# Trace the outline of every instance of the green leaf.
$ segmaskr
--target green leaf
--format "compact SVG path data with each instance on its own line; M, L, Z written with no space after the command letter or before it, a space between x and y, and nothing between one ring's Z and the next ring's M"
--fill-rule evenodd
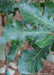
M2 16L8 14L13 13L14 12L14 8L18 6L17 2L15 1L17 0L2 0L4 1L0 0L0 11Z
M51 51L54 51L54 41L52 44Z
M21 74L24 75L32 75L30 74Z
M52 39L54 36L52 34L51 36L49 35L45 37L43 37L40 41L40 37L37 36L36 39L34 36L28 37L27 36L27 40L29 40L29 44L31 45L36 44L41 48L43 48L47 46L47 45L51 45L52 43Z
M7 39L4 37L0 37L0 45L3 44L5 45L7 43Z
M45 28L49 28L49 27L53 29L54 29L54 22L53 22L48 19L47 18L45 15L42 15L42 11L40 7L36 6L36 7L32 4L28 3L24 3L24 4L19 5L19 9L24 19L31 23L35 23L36 26L43 25L44 25Z
M8 17L8 23L12 23L13 14L10 14Z
M24 74L28 74L37 73L37 72L42 70L43 66L43 64L41 60L41 58L47 59L46 58L46 57L49 53L49 47L46 47L42 49L36 46L36 48L32 50L25 50L21 51L21 56L19 56L17 66L18 64L18 69L19 73Z
M0 45L0 60L5 60L5 46L4 45Z
M1 41L1 43L4 43L4 41L2 41L2 40L5 40L3 38L6 38L5 44L7 41L10 41L11 42L12 40L16 40L17 39L19 42L22 42L23 41L24 42L27 39L27 37L32 36L34 37L37 38L36 40L37 41L36 44L38 44L39 45L39 47L44 47L48 45L51 44L51 41L53 40L54 35L49 35L49 33L53 34L53 32L51 31L51 29L50 30L43 27L39 27L39 29L33 29L33 28L29 29L28 28L24 28L24 26L21 24L22 23L16 20L13 21L13 25L9 24L6 25L6 27L4 27L3 31L2 31L2 38L1 38L2 40L0 40ZM38 44L39 41L41 43L41 45ZM50 41L50 43L48 43L48 41ZM48 39L47 42L46 39ZM46 45L46 43L48 44ZM42 43L42 42L44 42ZM41 46L41 45L43 45ZM38 37L38 38L37 38ZM50 40L51 40L51 41ZM46 41L46 42L45 42ZM43 43L44 43L44 44Z
M11 42L12 46L10 47L10 51L8 55L7 56L8 60L10 61L14 61L16 55L20 49L22 46L23 48L23 42L17 41L19 40L15 40Z
M30 0L21 0L24 2L28 2Z
M54 0L49 0L52 1L54 2Z
M45 7L43 13L43 15L47 16L49 18L54 15L54 3L51 1L46 1L45 3Z
M54 36L52 34L51 36L47 35L49 36L43 39L39 42L39 40L36 41L36 43L39 47L43 48L41 47L46 47L47 45L52 44L51 38L52 39ZM44 42L43 43L43 41L44 41ZM41 45L41 43L42 43L42 44Z
M10 47L10 51L7 57L9 61L14 61L16 55L18 51L16 45L15 47L14 45Z
M34 16L36 13L37 15L41 15L41 8L40 7L35 8L33 4L30 4L30 3L24 3L24 4L19 5L19 9L24 19L26 19L28 21L32 23L35 22L35 17ZM36 12L35 10L37 10ZM23 8L22 8L23 5ZM34 10L32 11L32 10ZM31 12L32 11L32 12ZM33 11L34 11L34 12ZM33 16L32 16L33 15Z

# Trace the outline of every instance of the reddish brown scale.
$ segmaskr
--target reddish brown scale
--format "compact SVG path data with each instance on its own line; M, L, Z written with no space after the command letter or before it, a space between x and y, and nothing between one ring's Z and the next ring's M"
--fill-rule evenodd
M54 33L53 34L54 36Z
M49 33L50 36L52 33Z
M43 26L45 25L40 25Z
M52 29L50 27L47 29Z
M36 28L39 29L39 27Z

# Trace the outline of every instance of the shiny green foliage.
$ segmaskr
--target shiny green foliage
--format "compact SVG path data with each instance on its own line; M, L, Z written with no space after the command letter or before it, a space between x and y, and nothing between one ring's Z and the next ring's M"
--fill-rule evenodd
M44 10L42 10L40 6L34 5L34 3L21 3L19 6L19 10L24 20L25 20L29 23L26 25L26 29L24 26L22 22L17 20L12 20L12 14L10 15L8 19L8 23L3 29L2 33L2 37L0 37L0 44L2 44L7 45L5 44L9 41L11 44L10 51L7 57L9 61L14 61L16 55L21 47L23 47L25 41L28 40L30 45L33 47L33 50L28 50L30 49L22 50L21 52L21 56L16 60L18 60L17 64L19 72L22 74L27 74L27 75L29 74L36 73L41 70L42 70L43 66L43 64L41 60L41 58L44 58L46 61L48 54L49 56L50 51L49 53L49 48L51 47L52 52L54 47L54 42L51 41L54 41L54 23L53 19L54 11L54 3L50 1L51 2L46 2L44 8ZM51 10L48 9L51 7Z
M8 13L14 12L14 8L18 6L17 5L16 0L0 0L0 11L1 15L3 15L10 14Z

